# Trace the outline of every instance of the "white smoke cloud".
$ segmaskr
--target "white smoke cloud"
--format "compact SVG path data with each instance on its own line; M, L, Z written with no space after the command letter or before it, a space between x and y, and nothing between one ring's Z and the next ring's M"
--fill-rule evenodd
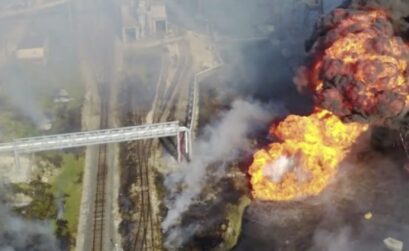
M8 250L13 251L25 250L48 251L55 251L59 250L56 240L52 235L50 231L50 227L42 223L28 222L21 219L9 216L8 215L6 219L2 219L2 223L8 228L4 229L0 232L0 251L4 251Z
M59 251L60 249L58 246L57 241L52 231L51 223L46 221L41 221L27 220L17 216L11 210L4 202L5 201L0 197L0 251ZM5 190L0 183L0 193L5 195Z
M359 167L351 163L346 162L342 164L336 178L334 186L328 187L326 191L316 200L324 206L324 212L321 222L314 231L312 247L307 251L383 251L388 250L383 240L389 237L402 241L406 246L408 242L409 230L408 225L398 217L400 211L407 212L406 206L402 204L399 196L392 196L403 189L400 185L406 186L406 180L402 179L400 171L396 168L396 164L387 159L376 159L368 163L369 168L359 170ZM365 182L369 182L356 173L362 173L369 177L377 176L376 186L370 187ZM364 220L364 215L367 211L373 214L372 218L368 220ZM357 211L361 215L359 219L348 221L349 217L356 217ZM373 194L379 194L383 191L388 195L373 197ZM386 215L381 211L377 212L377 207L385 209ZM386 172L380 172L380 168L388 171ZM344 203L348 203L348 209L346 209ZM371 207L374 211L368 210ZM361 147L364 144L362 140ZM391 209L390 205L394 205Z
M4 71L1 81L2 85L4 85L4 91L13 107L20 112L25 116L31 120L36 126L40 126L48 120L45 114L38 101L35 97L36 90L31 84L32 80L15 64L12 64L1 70Z
M226 171L226 164L231 161L238 158L241 153L250 153L251 149L250 143L248 137L249 133L256 131L267 124L279 112L259 104L238 100L232 104L232 109L222 115L219 121L207 127L203 135L194 143L191 161L182 165L181 169L168 175L165 180L165 184L168 190L169 194L166 204L168 212L162 224L162 228L164 232L169 232L167 241L168 247L171 243L179 246L186 236L182 233L189 233L190 235L195 231L175 228L178 224L183 213L187 211L206 185L210 181L209 176L213 184L222 178ZM215 170L210 170L209 165L219 163ZM195 229L195 227L189 226L189 228Z
M350 228L345 227L333 232L325 230L317 230L314 236L314 241L315 245L313 250L337 251L355 250L355 244L356 244L352 238L351 232Z
M285 174L293 169L295 164L295 160L293 158L289 158L285 156L282 156L272 163L268 164L264 170L263 171L263 175L268 178L273 182L275 183L279 183L282 179Z

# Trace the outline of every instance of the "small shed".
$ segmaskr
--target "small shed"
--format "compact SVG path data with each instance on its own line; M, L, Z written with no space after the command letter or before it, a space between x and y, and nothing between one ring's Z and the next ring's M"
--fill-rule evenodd
M38 36L27 36L19 46L16 51L16 58L22 60L31 60L46 61L48 52L48 41L44 37Z

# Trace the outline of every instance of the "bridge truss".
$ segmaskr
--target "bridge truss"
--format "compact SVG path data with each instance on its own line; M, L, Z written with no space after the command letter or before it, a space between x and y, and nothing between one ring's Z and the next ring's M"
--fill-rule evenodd
M189 156L191 152L191 136L190 129L179 125L179 121L170 122L144 125L111 129L89 131L36 137L29 138L17 139L12 142L0 144L0 153L14 153L17 167L19 164L18 156L22 153L31 153L52 150L71 148L103 144L127 142L138 140L152 139L156 138L173 137L177 137L177 155L178 161L182 160L183 156Z

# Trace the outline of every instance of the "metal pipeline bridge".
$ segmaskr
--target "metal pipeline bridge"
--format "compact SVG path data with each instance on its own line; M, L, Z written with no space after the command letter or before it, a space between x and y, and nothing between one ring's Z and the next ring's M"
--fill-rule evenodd
M81 132L27 138L17 139L12 142L0 144L0 153L14 153L16 161L16 165L19 166L19 162L18 158L20 153L31 153L44 151L79 147L112 143L116 143L158 138L171 137L177 137L177 154L178 161L181 161L183 155L188 157L191 152L191 133L189 129L179 125L178 121L170 122L127 127Z

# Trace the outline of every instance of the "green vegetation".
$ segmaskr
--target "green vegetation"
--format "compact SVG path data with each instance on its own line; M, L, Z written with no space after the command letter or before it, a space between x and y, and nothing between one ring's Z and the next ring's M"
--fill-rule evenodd
M56 235L58 238L62 247L70 247L70 250L75 251L75 239L70 231L69 232L68 225L68 221L64 220L57 220L56 223L56 229L55 231Z
M62 238L67 242L73 244L73 237L76 233L78 224L82 189L82 181L84 161L84 156L79 157L73 154L67 153L63 154L55 153L43 153L40 157L55 166L60 166L59 172L49 184L40 181L40 177L36 180L26 183L13 184L12 186L14 193L23 193L33 199L29 205L16 209L16 212L25 217L30 219L53 220L57 235ZM58 199L64 201L64 212L62 219L56 220L58 211Z
M81 110L84 98L84 83L82 78L81 65L78 55L77 44L70 29L61 29L61 24L68 26L67 18L63 15L54 15L46 19L38 18L29 27L33 34L44 39L46 46L47 55L44 62L19 60L13 57L9 58L1 67L0 72L3 80L0 84L0 141L10 141L16 138L37 136L43 134L61 133L80 130L81 124ZM52 220L58 237L67 246L73 246L75 233L77 229L82 189L82 182L84 159L82 149L73 149L62 152L49 152L39 153L36 163L39 171L35 180L27 184L12 184L13 192L22 193L32 198L27 206L17 208L15 211L24 217L31 219L37 219ZM44 117L50 120L52 127L49 131L41 131L36 123L41 122L33 120ZM59 208L63 203L64 207L62 219L57 219ZM0 27L5 35L11 32L4 26ZM55 99L61 96L65 97L65 101L60 99L55 103Z
M0 111L0 130L1 134L0 137L5 141L9 141L16 138L19 138L40 135L35 125L25 118L18 118L18 116L10 110L5 110Z
M43 220L55 218L57 213L57 209L55 203L55 199L50 185L42 182L38 180L34 180L28 184L22 183L13 185L13 190L18 193L23 193L29 196L33 199L29 205L19 208L16 211L23 216L30 219L38 219Z
M69 153L64 154L48 152L49 153L41 153L40 158L54 167L59 167L58 174L51 180L50 184L40 181L41 175L37 179L28 183L12 184L12 188L15 193L22 193L32 198L31 203L26 206L15 209L15 212L28 219L52 220L55 232L61 244L66 247L70 247L70 250L74 250L75 242L75 238L79 217L80 205L82 190L82 181L84 161L84 157ZM59 207L63 201L64 209L62 218L57 219Z
M62 197L64 200L64 212L63 219L67 221L68 228L71 233L76 233L78 223L82 190L82 181L84 162L84 157L77 157L72 154L64 154L62 157L62 162L61 169L59 173L51 183L52 185L52 190L56 197Z
M227 205L226 209L227 213L226 219L228 220L228 224L226 232L224 233L224 237L223 250L231 250L237 243L239 236L241 232L242 222L242 218L245 210L250 203L251 202L250 198L246 196L242 196L237 204L231 204Z

